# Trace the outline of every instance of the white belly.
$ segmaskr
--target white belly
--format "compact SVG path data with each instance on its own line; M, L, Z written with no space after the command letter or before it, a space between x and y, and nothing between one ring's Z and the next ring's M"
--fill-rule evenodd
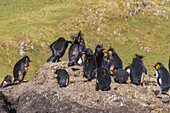
M130 74L130 69L125 70Z
M81 65L83 61L82 62L82 58L79 58L79 59L77 63Z
M156 75L156 79L157 79L159 75L158 74L157 70L155 71ZM161 85L162 83L161 78L158 79L158 80ZM161 88L157 82L158 89L161 90Z

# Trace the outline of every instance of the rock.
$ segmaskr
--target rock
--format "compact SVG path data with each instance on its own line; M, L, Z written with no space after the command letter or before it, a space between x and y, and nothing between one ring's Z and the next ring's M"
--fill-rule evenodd
M45 63L41 68L32 78L29 82L6 87L7 88L0 89L0 103L0 110L4 112L8 112L12 111L20 113L20 112L25 113L25 112L30 113L40 112L44 113L49 112L104 112L128 112L132 113L141 112L157 112L161 111L164 112L168 112L169 108L169 105L165 106L161 106L159 99L155 98L155 94L148 88L144 88L141 86L137 86L129 83L125 84L119 84L114 82L112 77L111 90L109 91L96 91L95 88L96 84L96 80L94 79L89 83L83 76L83 66L74 66L68 67L68 61L61 61L63 62L51 63ZM66 69L70 76L70 83L68 87L60 88L57 82L57 75L53 73L57 69ZM154 77L149 79L151 81ZM135 98L133 97L135 93ZM157 86L152 86L155 87Z
M161 98L164 103L165 103L169 102L170 98L170 96L168 95L159 94L158 96L157 94L157 98Z

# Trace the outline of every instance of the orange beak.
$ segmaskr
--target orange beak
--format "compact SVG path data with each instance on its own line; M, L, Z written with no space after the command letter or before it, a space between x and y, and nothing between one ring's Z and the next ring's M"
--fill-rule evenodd
M83 54L85 54L85 52L80 53Z
M78 39L78 42L80 42L80 39Z
M107 48L103 47L104 50Z
M31 62L34 60L30 59L30 63Z
M9 79L12 80L12 78Z
M104 53L107 53L107 51L104 51Z
M156 67L154 66L156 65L152 64L153 67Z

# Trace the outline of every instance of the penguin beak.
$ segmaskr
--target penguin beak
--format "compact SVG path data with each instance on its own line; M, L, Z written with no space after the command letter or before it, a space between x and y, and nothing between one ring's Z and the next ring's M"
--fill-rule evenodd
M104 53L107 53L107 51L104 51Z
M31 62L34 60L30 59L30 63Z
M80 53L83 54L85 54L85 52Z
M103 51L104 50L107 48L103 47Z
M156 67L154 66L156 65L152 64L153 67Z
M80 39L78 39L78 42L80 42Z

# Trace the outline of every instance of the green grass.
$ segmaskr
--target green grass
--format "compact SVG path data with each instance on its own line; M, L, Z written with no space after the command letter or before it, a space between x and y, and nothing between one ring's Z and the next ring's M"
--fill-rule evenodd
M24 48L25 53L35 62L30 63L29 71L27 74L25 79L29 80L40 68L46 61L51 54L52 51L48 52L48 43L50 44L57 39L62 36L69 40L71 35L81 30L84 35L87 47L94 49L97 44L102 43L107 49L111 46L115 49L123 61L124 68L130 63L131 63L135 53L140 54L145 56L145 65L148 70L148 73L152 75L154 74L154 70L151 65L159 61L163 63L167 67L170 54L170 31L169 33L170 24L169 19L166 19L166 17L170 17L170 2L166 2L163 6L159 0L150 1L152 6L151 8L144 7L135 15L131 17L129 13L134 11L136 7L136 4L130 4L131 8L129 10L127 7L123 6L123 2L120 2L120 0L115 0L114 2L107 0L94 0L96 1L86 0L88 1L80 0L76 1L72 0L26 0L17 0L13 1L9 0L0 0L0 61L1 62L0 69L0 81L4 80L5 74L11 74L12 76L13 67L18 60L23 57L19 53L19 43L24 42L30 44ZM156 11L152 8L158 9L162 11L159 15L155 15ZM67 51L62 60L67 60L68 58ZM149 47L150 52L145 51L143 47ZM34 50L31 49L31 44L35 45L34 46ZM128 16L128 21L125 21L126 16ZM131 0L121 0L126 2ZM163 10L165 11L165 15L163 15ZM115 1L118 5L113 4ZM100 27L100 31L96 30ZM40 46L44 43L44 47ZM123 11L126 9L125 13ZM27 48L28 46L28 50L25 50ZM102 20L99 19L102 17ZM116 34L113 32L116 31ZM142 0L135 0L140 1Z

